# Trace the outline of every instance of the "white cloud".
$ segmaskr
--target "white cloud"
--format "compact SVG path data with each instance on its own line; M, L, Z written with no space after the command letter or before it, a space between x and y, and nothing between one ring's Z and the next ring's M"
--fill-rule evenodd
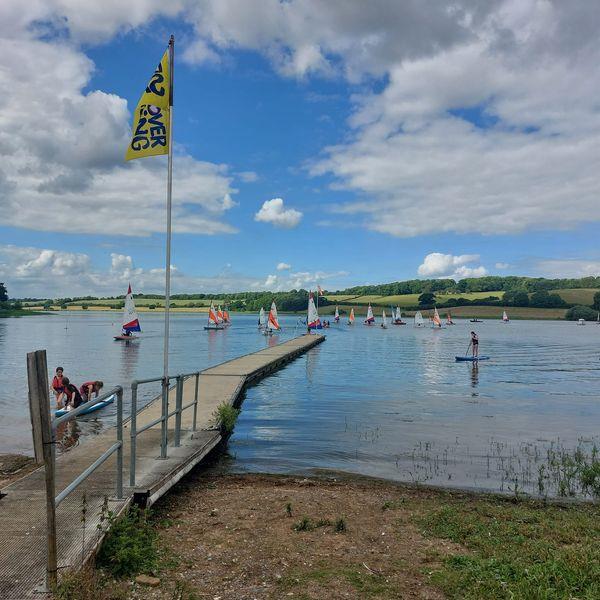
M597 2L561 3L512 0L488 4L489 15L463 3L462 22L469 34L445 48L388 63L389 81L382 92L360 96L351 124L355 132L349 141L326 149L326 157L312 164L311 174L336 176L335 188L358 192L364 199L335 207L336 211L359 221L364 227L397 236L412 236L438 232L501 234L540 228L571 228L590 219L600 194L596 157L600 155L600 119L594 82L600 78L600 47L590 21L597 22L600 12Z
M126 100L101 90L83 91L89 85L95 65L75 46L52 34L38 39L45 32L32 19L45 19L86 37L106 34L141 23L160 10L157 2L132 2L118 15L116 2L104 3L102 7L91 8L92 3L78 3L62 0L46 3L32 1L20 11L15 2L2 3L0 10L0 39L11 51L0 53L0 87L9 90L0 105L0 224L37 230L126 235L145 235L164 231L165 214L166 162L162 157L124 163L124 154L130 135L130 117ZM173 224L175 231L207 234L236 232L234 228L220 219L235 204L231 196L236 193L227 166L197 161L178 148L174 163ZM140 77L140 92L155 65L148 63L148 72ZM99 10L103 18L97 19L99 29L92 31Z
M600 276L600 261L596 260L570 259L543 259L534 262L534 270L542 276L552 278L576 278L592 276L596 277Z
M462 255L456 256L449 254L435 253L431 253L425 256L423 263L418 268L418 273L421 277L430 278L451 278L457 280L469 277L479 277L487 274L487 270L482 266L468 266L470 263L479 262L480 258L479 255Z
M496 263L495 264L495 268L500 270L504 270L509 268L512 266L508 263L502 262L498 262Z
M276 269L279 271L287 270L291 269L291 265L287 263L283 262L279 262L281 263L278 263Z
M284 209L284 202L282 198L275 198L264 202L260 210L255 215L255 221L270 223L277 227L284 228L295 228L300 222L303 215L300 211L292 208Z
M317 284L325 285L325 281L329 282L326 287L331 290L337 289L339 280L347 277L349 273L345 271L327 272L321 271L315 272L298 272L285 275L286 276L270 274L263 283L258 283L254 285L254 289L263 289L271 291L287 291L293 289L316 289Z
M100 295L118 295L124 293L127 285L130 281L136 291L150 293L164 293L165 272L164 267L146 269L135 266L133 258L128 255L112 253L109 268L99 268L93 264L88 254L10 245L0 245L0 281L5 281L11 297L54 297ZM221 272L209 277L191 276L181 272L176 265L172 265L172 292L231 292L251 289L257 285L261 287L261 280L233 272L230 268L224 268Z
M252 183L258 181L259 177L257 173L253 171L244 171L236 174L243 182L248 183Z

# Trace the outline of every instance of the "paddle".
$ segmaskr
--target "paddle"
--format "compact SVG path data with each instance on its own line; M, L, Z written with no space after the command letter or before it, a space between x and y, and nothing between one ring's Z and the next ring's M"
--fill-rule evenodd
M470 349L472 344L472 339L469 343L467 350L465 353L465 357L467 357L469 350Z

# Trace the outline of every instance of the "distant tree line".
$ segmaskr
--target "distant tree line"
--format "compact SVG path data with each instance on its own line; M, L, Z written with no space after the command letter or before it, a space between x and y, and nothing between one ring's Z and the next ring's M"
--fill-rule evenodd
M426 292L447 294L460 293L497 291L512 292L521 291L529 294L539 292L565 288L595 288L600 289L600 277L592 277L561 279L552 279L515 276L486 276L475 278L467 278L457 281L450 279L421 279L395 282L377 285L357 286L337 291L338 294L361 296L366 295L379 295L383 296L426 293Z

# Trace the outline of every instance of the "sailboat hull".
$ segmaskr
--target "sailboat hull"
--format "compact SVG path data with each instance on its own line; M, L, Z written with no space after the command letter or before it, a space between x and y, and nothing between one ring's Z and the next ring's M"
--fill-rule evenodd
M130 341L139 339L139 336L131 336L133 335L128 336L122 335L117 335L119 336L114 336L114 340L117 341Z
M205 327L204 325L204 330L224 330L225 328L225 326L221 325L206 325Z

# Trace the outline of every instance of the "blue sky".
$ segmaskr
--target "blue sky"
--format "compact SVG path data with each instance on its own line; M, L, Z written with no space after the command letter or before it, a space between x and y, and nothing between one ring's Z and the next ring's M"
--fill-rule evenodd
M598 74L598 47L585 23L599 13L593 2L570 8L550 3L504 2L474 11L467 1L447 10L440 3L410 8L392 2L378 1L368 19L361 17L360 3L346 2L333 7L309 0L219 3L181 0L165 10L141 0L122 10L109 4L100 15L94 3L47 3L22 10L11 0L0 9L2 39L11 43L0 72L16 92L0 108L0 129L7 159L0 168L0 275L13 295L117 294L129 279L138 291L161 291L164 260L164 158L148 158L129 165L123 162L132 112L172 32L176 35L174 224L173 255L175 291L205 292L316 286L332 289L411 278L495 274L578 276L600 273L600 257L597 249L598 141L599 119L592 82Z

